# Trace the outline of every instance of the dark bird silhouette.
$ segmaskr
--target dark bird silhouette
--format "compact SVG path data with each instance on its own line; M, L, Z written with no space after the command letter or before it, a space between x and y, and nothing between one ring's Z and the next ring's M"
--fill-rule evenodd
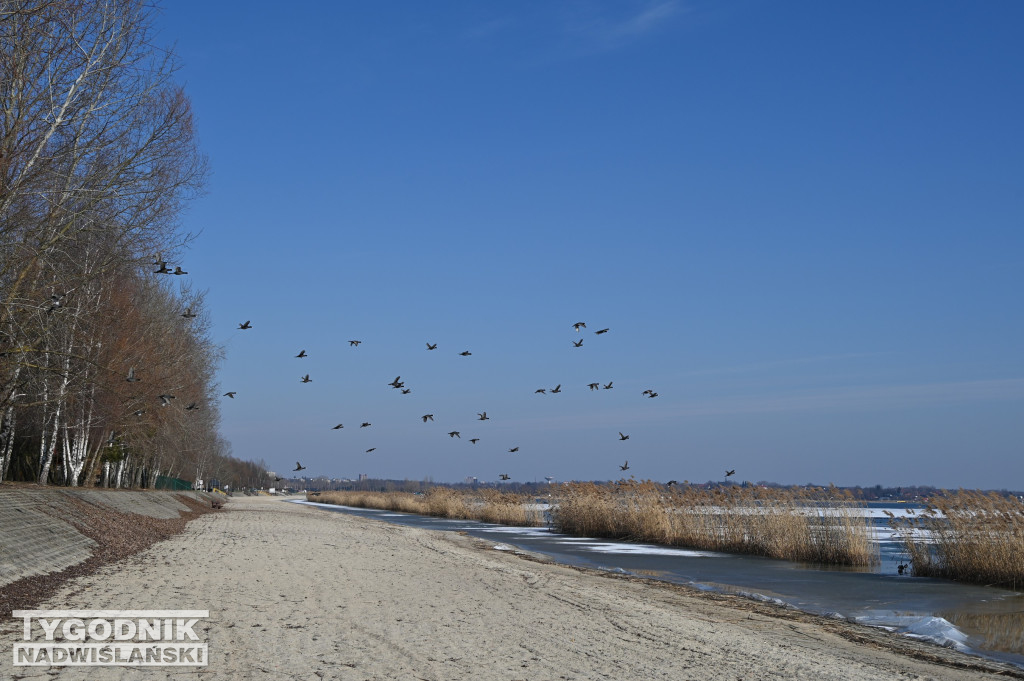
M623 465L619 465L620 470L624 471L629 469L629 467L628 460L626 460Z
M539 393L540 394L546 394L546 389L540 388L542 389L539 389L535 390L535 394Z
M460 353L459 352L460 356L469 356L472 354L471 352L467 350Z
M652 389L647 389L642 392L643 395L649 395L654 392Z
M678 484L676 480L671 480L667 482L667 486L669 487L674 486Z
M437 349L437 345L436 343L432 344L428 342L426 344L428 350L433 350Z
M141 380L135 376L135 371L134 367L131 367L125 380L128 382L136 382Z
M305 383L312 382L312 380L309 375L310 374L307 374L300 378L300 382Z
M579 348L577 347L582 347L583 343L583 339L582 338L577 342L573 342L573 346Z
M519 451L519 447L517 446L512 448L508 449L509 453L514 453Z
M404 383L400 381L400 376L396 376L396 378L391 382L387 384L393 388L398 388L403 387Z
M478 420L489 420L489 418L487 415L486 410L485 412L479 413L478 414Z
M610 383L604 385L603 388L604 389L612 389L613 387L612 382L608 382Z
M368 427L372 425L370 422L363 422L360 426L360 428Z
M591 391L598 390L600 385L599 383L591 383L587 385Z
M660 394L656 392L652 392L647 396L652 399L658 397L659 395Z
M559 384L549 392L553 393L551 394L556 394L561 392L561 384Z
M357 340L351 340L349 341L350 347L356 347L363 341Z
M473 438L469 440L472 444L476 444L479 440L479 438Z
M609 328L605 328L595 332L595 335L598 335L606 333L610 330Z
M428 420L433 421L434 419L434 415L432 414L426 414L421 417L425 424Z
M304 470L307 468L303 466L302 466L300 462L296 461L296 467L297 468L293 469L293 472Z
M225 393L222 395L229 398L234 399L235 396L237 391L230 391Z
M160 268L153 273L165 274L169 274L172 272L167 267L167 261L158 261L153 264L159 264Z
M190 274L186 271L182 270L180 266L176 266L174 272L173 270L172 274L177 275L185 275Z
M620 440L623 441L627 440L629 439L629 435L625 435L621 432L619 432Z
M403 394L409 394L411 391L411 389L405 388L401 390L402 395Z
M161 407L165 407L169 405L171 399L175 399L175 395L166 394L162 394L158 396L161 401Z
M461 440L461 436L459 431L452 431L448 433L451 438L459 437Z
M284 480L284 478L279 477L275 476L274 480L275 482L279 482Z
M238 329L242 330L251 329L252 327L250 323L250 320L247 320L247 321L241 324L239 324Z
M304 358L308 356L305 350L303 349L299 351L301 352L294 357L298 358Z
M344 427L343 424L340 423L338 424L331 429L333 429L338 430L336 429L341 429Z
M500 479L503 480L509 480L510 478L510 476L506 474L500 474Z
M374 447L366 450L365 453L370 453L374 451L375 451L376 448Z
M586 324L583 322L578 322L574 324L573 323L573 328L578 332L579 332L581 328L586 328Z
M188 404L185 409L189 411L198 410L199 408L198 404L195 402L193 402Z
M187 319L195 318L196 314L193 313L191 308L189 306L181 316Z
M733 470L727 470L725 473L725 477L729 477L735 474L735 469L731 469Z

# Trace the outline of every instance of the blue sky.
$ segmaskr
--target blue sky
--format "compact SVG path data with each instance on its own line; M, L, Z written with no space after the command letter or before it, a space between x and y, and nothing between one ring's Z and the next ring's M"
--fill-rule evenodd
M1023 193L1024 5L1015 2L955 3L666 2L313 2L283 10L280 3L167 3L158 21L160 44L174 44L213 172L206 195L192 204L181 225L198 235L182 258L195 288L207 289L215 339L227 349L218 380L238 397L221 403L223 432L238 457L264 460L279 473L302 461L313 475L413 478L611 479L625 458L638 478L708 481L735 467L738 480L1024 488ZM413 391L404 396L386 385L398 374ZM612 390L589 391L593 381L613 382ZM561 383L561 394L534 394Z

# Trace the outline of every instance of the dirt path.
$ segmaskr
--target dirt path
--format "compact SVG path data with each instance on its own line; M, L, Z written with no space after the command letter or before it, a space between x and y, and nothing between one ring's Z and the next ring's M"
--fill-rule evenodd
M131 679L200 677L218 679L423 679L427 680L684 679L801 679L855 681L861 679L993 679L1005 667L870 629L787 611L731 597L702 594L675 587L527 560L469 537L391 525L264 498L232 499L226 513L210 514L191 522L184 533L72 583L40 608L211 610L202 628L211 652L209 666L197 671L179 667L135 668L12 668L11 646L21 630L9 623L4 625L0 678Z

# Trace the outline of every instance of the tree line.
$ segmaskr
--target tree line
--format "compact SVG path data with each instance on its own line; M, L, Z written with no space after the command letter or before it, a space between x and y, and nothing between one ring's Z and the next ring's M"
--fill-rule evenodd
M265 465L232 458L229 445L219 435L215 371L223 351L211 340L203 293L187 284L188 277L155 273L181 257L191 237L179 228L185 204L202 193L209 168L198 146L190 100L173 78L178 67L173 51L155 46L153 6L139 0L0 0L0 459L0 480L34 481L43 484L150 487L161 477L214 478L240 486L265 484Z

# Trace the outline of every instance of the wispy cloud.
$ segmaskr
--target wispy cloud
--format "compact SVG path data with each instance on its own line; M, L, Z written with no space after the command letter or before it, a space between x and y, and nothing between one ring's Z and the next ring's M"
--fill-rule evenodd
M662 28L683 11L681 4L676 0L662 0L646 3L637 11L633 11L627 15L614 18L590 15L583 19L576 17L571 23L568 30L577 37L586 41L588 50L597 51L616 48L650 34Z

